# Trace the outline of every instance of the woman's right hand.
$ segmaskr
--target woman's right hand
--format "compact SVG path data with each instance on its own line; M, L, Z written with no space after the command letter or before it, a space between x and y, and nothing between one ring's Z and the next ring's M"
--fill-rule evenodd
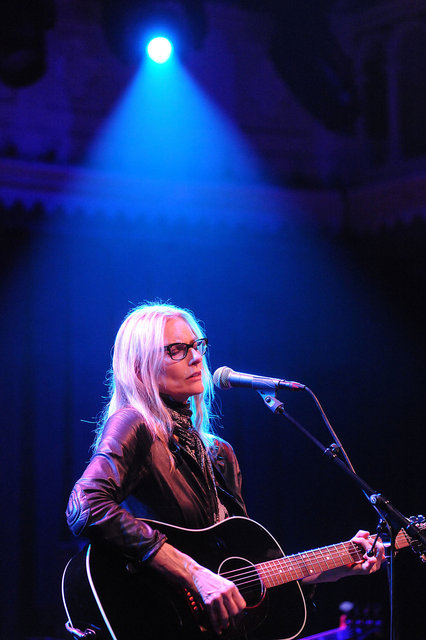
M166 542L148 562L153 569L158 571L168 579L187 588L203 607L207 613L213 630L219 635L231 627L237 627L241 619L246 603L235 584L195 562L191 557L179 551Z

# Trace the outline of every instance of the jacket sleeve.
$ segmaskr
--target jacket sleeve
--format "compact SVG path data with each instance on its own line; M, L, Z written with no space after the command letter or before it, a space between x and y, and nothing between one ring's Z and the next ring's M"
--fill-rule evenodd
M144 462L149 454L152 439L145 428L139 415L134 410L124 409L111 416L105 426L101 441L93 457L82 476L75 485L70 496L66 513L68 525L75 536L84 534L93 541L100 540L112 544L133 561L142 562L146 560L158 550L166 540L165 535L153 529L146 523L136 518L121 505L144 474Z

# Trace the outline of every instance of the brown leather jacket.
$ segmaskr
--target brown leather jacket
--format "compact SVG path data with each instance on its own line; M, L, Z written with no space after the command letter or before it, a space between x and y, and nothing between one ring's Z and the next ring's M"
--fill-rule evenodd
M241 475L238 463L232 447L220 438L215 438L216 449L210 457L216 491L192 455L173 438L169 446L175 463L175 468L171 467L168 451L164 444L151 436L136 409L126 408L120 410L110 417L105 426L101 442L85 471L72 490L67 509L67 521L72 532L76 535L82 534L92 540L101 540L117 547L130 559L139 562L146 560L159 549L166 539L162 533L139 518L147 518L193 529L211 526L217 519L217 502L212 498L215 493L229 515L247 515L241 492Z

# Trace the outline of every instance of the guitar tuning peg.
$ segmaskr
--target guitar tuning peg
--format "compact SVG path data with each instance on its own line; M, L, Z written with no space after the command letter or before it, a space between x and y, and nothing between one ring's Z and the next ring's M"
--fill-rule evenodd
M426 551L424 543L419 540L411 540L410 545L413 551L418 554L422 562L426 563ZM414 525L419 525L419 527L422 531L426 526L425 521L425 517L422 515L415 516L411 516L409 519L410 523Z

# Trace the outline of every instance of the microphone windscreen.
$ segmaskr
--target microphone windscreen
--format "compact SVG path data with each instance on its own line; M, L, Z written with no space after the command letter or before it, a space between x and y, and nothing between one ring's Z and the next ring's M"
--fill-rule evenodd
M213 377L213 382L215 386L221 389L230 389L231 385L229 382L229 376L233 370L228 367L224 366L219 368L214 372Z

